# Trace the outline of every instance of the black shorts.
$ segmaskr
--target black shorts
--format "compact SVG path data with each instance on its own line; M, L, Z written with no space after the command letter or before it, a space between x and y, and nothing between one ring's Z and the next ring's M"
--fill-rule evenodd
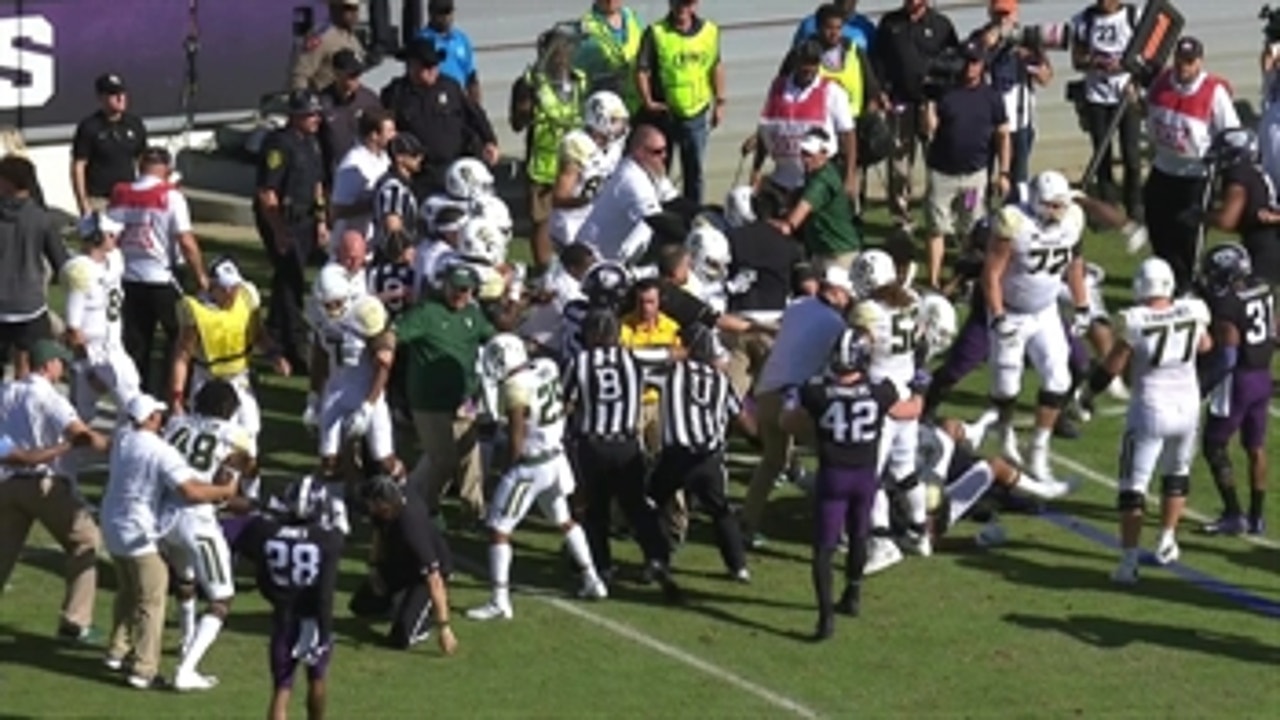
M48 312L46 310L36 317L29 320L17 322L6 322L0 321L0 350L6 354L11 349L26 351L30 350L37 341L52 338L52 327Z

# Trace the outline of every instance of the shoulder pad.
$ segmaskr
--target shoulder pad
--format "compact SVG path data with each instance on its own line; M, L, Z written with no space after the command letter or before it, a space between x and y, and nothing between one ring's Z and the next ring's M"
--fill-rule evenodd
M1013 238L1022 228L1027 217L1017 205L1007 205L1000 208L993 223L993 235L998 237Z
M1196 321L1204 325L1209 325L1211 321L1211 316L1207 305L1201 298L1185 298L1180 301L1189 309L1192 316Z
M225 437L228 443L232 448L234 452L249 454L253 453L254 445L252 435L236 423L225 423L224 426L226 434Z
M530 387L529 374L526 370L521 370L503 382L502 390L504 406L508 408L519 407L530 407L532 400L532 392Z
M1082 233L1086 226L1087 220L1083 208L1072 201L1067 207L1063 218L1061 224L1068 227L1073 231Z
M86 256L75 256L65 264L62 271L64 280L71 291L84 291L89 289L94 279L95 273L94 262Z
M580 130L574 130L565 135L561 144L561 153L564 158L580 165L587 165L596 150L596 143L590 136Z
M860 302L855 306L852 317L852 324L861 328L868 328L875 324L882 316L882 309L879 303L873 301L865 300Z
M478 298L484 301L490 301L500 299L506 290L505 280L501 273L491 267L484 265L475 265L481 277L481 285L479 289Z
M250 310L257 311L261 306L261 295L255 284L246 280L240 285L240 289L243 294L246 303Z

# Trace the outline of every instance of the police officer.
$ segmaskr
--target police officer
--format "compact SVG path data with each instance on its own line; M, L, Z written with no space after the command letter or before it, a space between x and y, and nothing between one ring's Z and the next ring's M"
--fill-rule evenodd
M313 93L297 90L289 99L290 120L287 126L270 134L265 142L259 167L254 205L255 221L273 267L269 319L269 327L280 347L287 348L286 357L294 368L308 367L300 348L309 347L301 305L305 289L304 269L313 251L327 246L323 180L325 169L317 134L320 126L322 105Z
M366 111L382 108L377 94L360 81L367 68L355 51L344 48L334 55L332 62L335 79L331 84L321 90L319 95L323 108L323 125L319 136L327 167L332 171L359 139L357 127L360 115Z
M406 47L399 57L406 65L405 75L392 81L381 93L382 105L393 113L398 130L411 133L423 142L425 160L421 171L415 181L415 190L421 198L442 190L445 171L454 160L467 155L479 155L491 166L500 158L496 135L484 110L472 101L457 82L441 73L441 60L431 40L419 38Z
M329 22L309 35L302 50L295 59L291 73L290 88L294 90L310 89L318 90L329 86L335 79L333 61L338 52L344 49L352 50L359 59L364 60L364 50L354 31L359 19L360 0L329 0Z
M141 118L127 111L128 97L123 80L116 74L105 74L95 79L95 88L100 104L99 110L81 121L76 127L72 148L71 180L79 212L82 216L95 209L103 209L112 189L117 183L134 181L136 174L135 161L148 144L147 131Z

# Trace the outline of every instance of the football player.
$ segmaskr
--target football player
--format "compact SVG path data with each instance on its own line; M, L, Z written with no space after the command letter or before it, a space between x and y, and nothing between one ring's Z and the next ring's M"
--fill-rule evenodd
M451 207L460 209L469 217L480 213L479 204L483 199L494 196L494 188L495 180L489 168L481 161L472 157L462 157L450 164L445 173L445 193L432 195L424 200L419 215L425 226L425 234L429 236L435 235L437 230L435 225L438 215L443 208Z
M408 235L402 231L388 234L377 254L377 260L373 266L368 269L366 285L369 292L381 300L393 319L401 314L414 299L413 288L415 277L414 265L415 249Z
M1273 389L1271 368L1276 342L1276 333L1273 292L1267 282L1254 276L1251 258L1243 245L1229 243L1216 246L1204 257L1202 273L1203 296L1208 302L1212 319L1212 334L1219 358L1216 377L1205 377L1202 388L1210 395L1209 410L1203 437L1203 453L1212 473L1224 506L1221 516L1204 529L1211 534L1262 534L1264 530L1263 510L1267 469L1266 444L1270 403ZM1232 465L1227 447L1233 435L1238 434L1247 459L1250 488L1248 515L1244 514L1234 482Z
M344 540L342 531L335 526L337 502L327 492L322 484L307 477L290 483L280 499L272 498L270 504L275 511L256 515L238 539L236 549L255 563L259 591L272 607L272 628L269 646L273 689L268 714L269 720L286 720L295 673L299 662L306 666L308 685L308 718L322 718L325 713L327 672L333 649L333 603Z
M1028 207L1013 205L1002 207L993 225L991 241L986 251L981 283L989 319L992 369L991 400L1002 436L1003 452L1017 464L1022 465L1022 456L1011 424L1014 407L1021 388L1024 366L1028 359L1042 379L1028 464L1031 473L1046 480L1052 477L1048 459L1050 438L1059 416L1068 401L1072 384L1068 335L1063 330L1057 300L1061 278L1065 272L1077 310L1076 323L1087 322L1088 306L1080 244L1085 225L1085 213L1074 201L1073 192L1063 174L1047 170L1031 180L1032 201Z
M455 207L446 207L439 211L433 223L431 232L424 231L414 253L414 295L415 301L434 293L438 295L439 291L437 280L441 275L444 259L451 259L455 256L460 240L461 229L469 216L462 209Z
M565 362L577 356L584 348L581 332L582 322L592 309L612 310L620 314L633 280L631 273L624 265L611 261L602 261L592 266L583 277L580 288L582 296L567 303L563 309L563 317L560 333L560 358Z
M174 679L174 686L181 691L210 689L218 683L216 677L200 674L198 665L216 639L226 620L235 592L230 553L214 506L207 504L190 505L176 497L171 499L161 524L169 559L178 576L177 594L180 601L181 657ZM239 394L233 385L226 380L214 379L203 384L195 396L191 414L173 416L162 433L166 441L182 453L199 481L209 484L221 484L251 468L255 450L252 437L243 427L233 422L240 405ZM197 583L209 603L205 614L196 621L196 587Z
M1139 544L1148 487L1155 472L1161 472L1162 526L1154 557L1159 565L1176 561L1181 553L1174 534L1185 504L1200 418L1200 386L1196 368L1196 356L1212 350L1209 310L1201 300L1189 297L1175 298L1176 280L1172 269L1165 260L1152 256L1142 262L1133 281L1136 305L1121 312L1123 329L1111 353L1090 375L1090 391L1101 392L1126 366L1130 368L1131 396L1120 454L1119 496L1121 560L1111 579L1128 585L1137 581L1139 569Z
M140 392L140 377L137 369L123 345L121 315L123 296L122 281L124 266L123 256L117 246L117 238L124 226L103 213L94 212L78 225L84 252L67 262L62 269L63 281L67 288L65 341L79 360L72 368L71 396L79 416L89 421L95 417L97 399L105 392L111 392L118 408L123 408L132 397Z
M582 573L581 598L600 599L607 597L607 587L596 572L584 531L572 518L567 499L575 490L575 477L563 449L565 417L559 367L552 360L544 358L529 361L522 339L504 332L490 340L482 350L481 362L484 373L501 383L501 409L507 423L509 468L496 489L487 522L492 532L489 554L490 576L493 587L492 599L482 606L467 611L468 617L477 620L510 619L513 615L509 591L509 577L512 553L509 537L536 501L547 518L561 529L570 554Z
M584 107L584 128L568 132L561 141L559 169L553 192L550 232L553 241L559 248L572 243L601 185L613 172L622 156L629 125L629 112L620 97L611 91L599 91L588 97Z
M536 292L528 313L519 330L520 335L542 350L543 354L559 359L561 330L567 305L586 298L582 290L582 283L589 271L599 260L591 246L583 244L570 244L560 250L556 259L542 278L540 289Z

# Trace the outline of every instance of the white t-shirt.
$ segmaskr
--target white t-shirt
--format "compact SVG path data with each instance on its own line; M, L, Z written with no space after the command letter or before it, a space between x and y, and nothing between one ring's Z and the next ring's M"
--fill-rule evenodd
M1072 21L1076 42L1088 47L1093 55L1105 55L1119 60L1123 55L1135 31L1130 19L1138 17L1136 12L1122 5L1116 12L1104 15L1093 7L1075 17ZM1095 104L1118 105L1129 79L1129 73L1108 74L1099 70L1089 70L1085 76L1085 97L1087 102Z
M837 309L818 297L806 297L793 303L783 312L774 346L775 351L770 353L757 381L757 393L777 391L785 387L800 385L821 372L829 359L832 348L848 324Z
M108 216L126 225L118 241L125 260L124 280L152 284L166 284L174 281L173 267L182 265L184 260L177 243L181 235L192 232L192 224L187 200L177 188L171 188L165 195L164 209L117 206L108 208ZM155 176L145 176L130 185L134 191L146 191L163 182Z
M662 212L662 203L675 197L675 188L666 177L654 177L632 158L627 157L620 162L615 172L600 188L590 211L573 241L592 245L602 260L619 260L625 242L637 225L647 217Z
M335 170L330 202L332 206L351 205L370 200L377 182L387 171L390 161L385 153L375 153L360 143L347 152ZM371 238L373 229L373 216L371 212L357 216L336 220L330 234L331 244L336 244L345 230L354 229L359 231L367 238Z
M81 419L70 401L64 396L42 375L33 372L22 380L9 382L0 387L0 433L8 437L17 449L31 450L50 447L64 441L67 428ZM14 474L36 471L51 474L62 474L61 457L50 466L38 469L28 468L17 469L0 464L0 480Z
M108 552L114 556L137 557L158 552L155 541L162 535L158 520L161 507L167 494L176 492L180 485L196 478L197 474L187 463L180 452L155 433L130 427L117 432L110 451L108 480L101 507L102 536Z

